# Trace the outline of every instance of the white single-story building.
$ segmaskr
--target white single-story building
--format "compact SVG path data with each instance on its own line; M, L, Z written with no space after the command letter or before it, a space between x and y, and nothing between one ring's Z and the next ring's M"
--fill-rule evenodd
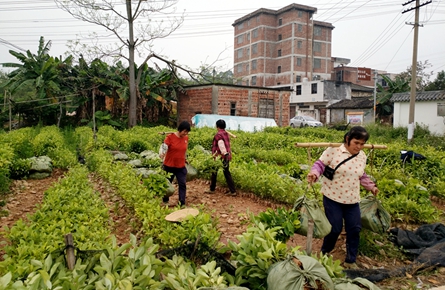
M428 127L431 133L439 135L445 135L445 91L427 91L423 92L417 92L414 110L414 124L424 125ZM393 126L396 127L408 127L410 102L410 92L403 93L394 93L390 101L394 103Z

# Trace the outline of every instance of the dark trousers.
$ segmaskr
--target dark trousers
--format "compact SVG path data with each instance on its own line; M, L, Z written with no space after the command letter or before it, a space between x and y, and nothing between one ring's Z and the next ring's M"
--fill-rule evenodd
M229 170L229 161L223 161L223 173L225 177L226 182L231 193L235 193L236 191L235 187L231 174ZM211 177L210 190L214 191L216 187L217 177L217 171L216 171L212 173Z
M180 168L173 167L169 167L164 165L163 167L166 172L172 173L172 175L168 178L170 182L173 182L174 177L176 177L178 183L178 187L179 201L181 205L185 205L186 199L186 181L187 171L186 167ZM168 201L168 198L164 198L164 201Z
M322 253L328 253L333 250L343 227L343 220L344 220L346 235L346 255L345 262L352 263L356 262L360 237L361 225L361 218L359 204L342 204L334 201L324 196L323 197L323 203L326 216L332 227L331 232L324 238L322 247L321 249Z

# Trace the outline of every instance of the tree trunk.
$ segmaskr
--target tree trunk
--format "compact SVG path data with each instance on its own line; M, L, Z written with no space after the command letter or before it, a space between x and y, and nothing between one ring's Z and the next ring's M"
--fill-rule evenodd
M129 101L128 124L129 128L133 127L137 125L137 94L135 76L134 52L135 48L135 44L133 30L133 18L132 11L131 0L126 0L127 13L129 28L129 41L128 39L129 45L129 86L130 96Z

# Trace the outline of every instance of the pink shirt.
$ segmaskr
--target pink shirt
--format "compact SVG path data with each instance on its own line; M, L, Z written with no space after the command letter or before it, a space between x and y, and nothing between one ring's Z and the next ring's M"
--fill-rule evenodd
M364 152L360 150L360 153L355 157L342 164L336 171L332 181L326 178L322 178L322 191L325 196L339 203L350 204L358 203L360 200L360 183L368 190L371 190L375 185L365 173L366 162L367 158ZM326 166L334 168L341 162L352 155L343 144L339 147L330 147L325 150L320 158L316 163L320 161ZM323 173L319 171L323 170L315 164L310 171L314 173L319 176Z

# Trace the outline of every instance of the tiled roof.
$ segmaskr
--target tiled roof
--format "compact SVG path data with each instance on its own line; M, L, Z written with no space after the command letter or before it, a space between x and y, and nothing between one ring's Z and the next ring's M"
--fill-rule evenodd
M416 101L430 101L445 100L445 91L426 91L424 92L417 92L416 95ZM390 100L392 102L409 102L410 100L410 92L406 92L402 93L394 93Z
M328 109L358 109L373 108L374 104L373 100L369 98L357 98L359 97L350 99L344 99L337 102L333 104L327 106Z

